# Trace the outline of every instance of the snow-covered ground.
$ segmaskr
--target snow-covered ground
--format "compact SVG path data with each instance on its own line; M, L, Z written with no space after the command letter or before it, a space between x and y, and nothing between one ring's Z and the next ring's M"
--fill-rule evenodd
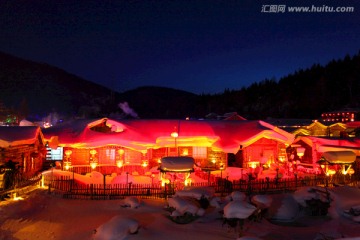
M324 188L317 191L311 188L304 188L294 193L274 195L245 197L242 193L236 192L223 198L212 196L210 189L189 188L179 194L175 198L183 198L188 201L177 200L175 201L126 198L121 200L78 200L64 199L48 193L46 189L38 189L22 197L25 199L16 201L8 200L0 202L0 239L4 240L61 239L71 240L86 239L106 240L117 239L152 239L156 240L169 239L175 240L190 239L206 239L210 240L235 239L360 239L360 224L354 216L349 215L349 209L360 207L360 192L359 188L339 187L330 190L331 206L326 216L309 216L304 214L299 207L307 199L324 199ZM216 200L217 204L212 204L201 212L194 221L186 224L178 224L170 219L170 213L165 209L170 205L174 208L178 207L178 213L182 212L184 208L192 209L197 206L197 211L193 211L195 215L201 207L188 200L192 197L198 198L199 192L206 193L204 197ZM246 216L256 208L250 202L259 207L264 208L270 206L264 218L256 221L246 220L240 238L239 232L223 224L223 216ZM276 219L278 223L271 221Z

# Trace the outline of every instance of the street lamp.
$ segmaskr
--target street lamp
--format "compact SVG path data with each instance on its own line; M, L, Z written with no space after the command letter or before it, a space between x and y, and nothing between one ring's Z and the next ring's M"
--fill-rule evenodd
M224 166L222 162L220 166L221 180L222 178L222 171L224 170Z
M300 159L304 156L305 148L301 147L300 147L298 148L297 149L297 155Z
M213 158L211 161L214 167L215 169L216 167L216 158Z
M306 148L300 147L299 146L296 150L296 153L300 160L301 160L304 155L305 149ZM298 163L299 165L300 163L300 161L299 160L295 160L294 158L294 163L293 161L295 168L295 174L297 174Z

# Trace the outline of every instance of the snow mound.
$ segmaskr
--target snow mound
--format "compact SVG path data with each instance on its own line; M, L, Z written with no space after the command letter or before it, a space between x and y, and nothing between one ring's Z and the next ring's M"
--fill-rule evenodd
M238 201L243 201L247 198L246 197L245 193L239 191L235 191L231 193L229 197L230 197L230 200L235 201L240 200Z
M180 214L176 216L181 216L185 214L185 213L189 213L193 215L197 215L198 211L199 211L199 207L194 204L193 202L186 199L182 198L178 196L174 196L176 197L170 198L168 200L168 206L174 208L177 212L173 214Z
M354 222L360 222L360 216L353 216L352 219ZM360 240L360 237L359 238Z
M208 199L214 196L215 192L214 188L210 187L185 187L184 190L177 191L175 194L175 196L182 197L190 197L199 200L203 197L207 198Z
M270 207L272 203L272 197L268 195L256 195L252 197L251 202L257 206L258 208L265 209Z
M287 222L294 221L295 219L298 215L300 210L297 202L293 197L292 195L287 194L285 195L279 196L278 198L273 200L271 207L269 208L270 218L274 220L279 221Z
M204 216L205 214L205 209L201 208L199 208L196 214L198 216Z
M126 197L124 200L124 202L123 206L132 208L135 209L133 208L138 208L140 205L140 201L137 197L133 196L128 196L130 197Z
M115 216L107 222L98 227L94 236L94 240L121 240L126 238L129 234L133 234L137 232L139 228L139 224L137 220L132 219L128 218L124 218L123 216Z
M218 197L213 197L210 201L210 206L217 208L221 208L221 199Z
M247 202L240 200L236 200L229 202L224 208L224 218L232 218L245 219L247 218L255 212L256 208L256 207L252 205Z
M294 192L293 196L296 201L302 206L305 207L307 206L306 201L309 200L313 199L322 201L323 202L329 202L329 200L327 198L327 190L321 187L303 187Z

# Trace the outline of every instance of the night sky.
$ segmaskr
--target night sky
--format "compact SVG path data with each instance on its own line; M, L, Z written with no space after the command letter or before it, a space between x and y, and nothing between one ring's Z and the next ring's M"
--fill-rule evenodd
M121 92L141 86L161 86L174 88L196 93L220 93L227 89L237 89L268 78L280 78L294 72L299 69L311 67L315 63L325 64L331 60L343 58L347 54L354 55L360 51L360 1L342 0L330 1L313 0L263 1L249 0L197 1L187 0L159 1L109 1L105 0L91 1L68 0L54 1L14 0L6 1L0 0L0 50L19 57L56 66L66 71ZM269 12L280 5L291 6L305 6L354 7L354 13L305 13Z

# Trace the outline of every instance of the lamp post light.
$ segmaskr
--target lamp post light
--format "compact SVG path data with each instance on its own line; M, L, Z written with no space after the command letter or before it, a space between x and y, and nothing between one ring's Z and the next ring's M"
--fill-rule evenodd
M300 160L301 160L304 155L306 149L302 147L298 147L297 149L296 147L296 153ZM296 176L298 172L297 173L298 164L300 164L300 161L295 159L294 160L293 162L294 166L294 172L295 176Z
M297 149L297 155L301 160L304 155L305 149L306 148L300 147L298 148Z
M222 163L220 166L221 180L222 178L222 172L224 169L224 165Z
M213 165L214 168L216 168L216 158L213 158L211 161Z

